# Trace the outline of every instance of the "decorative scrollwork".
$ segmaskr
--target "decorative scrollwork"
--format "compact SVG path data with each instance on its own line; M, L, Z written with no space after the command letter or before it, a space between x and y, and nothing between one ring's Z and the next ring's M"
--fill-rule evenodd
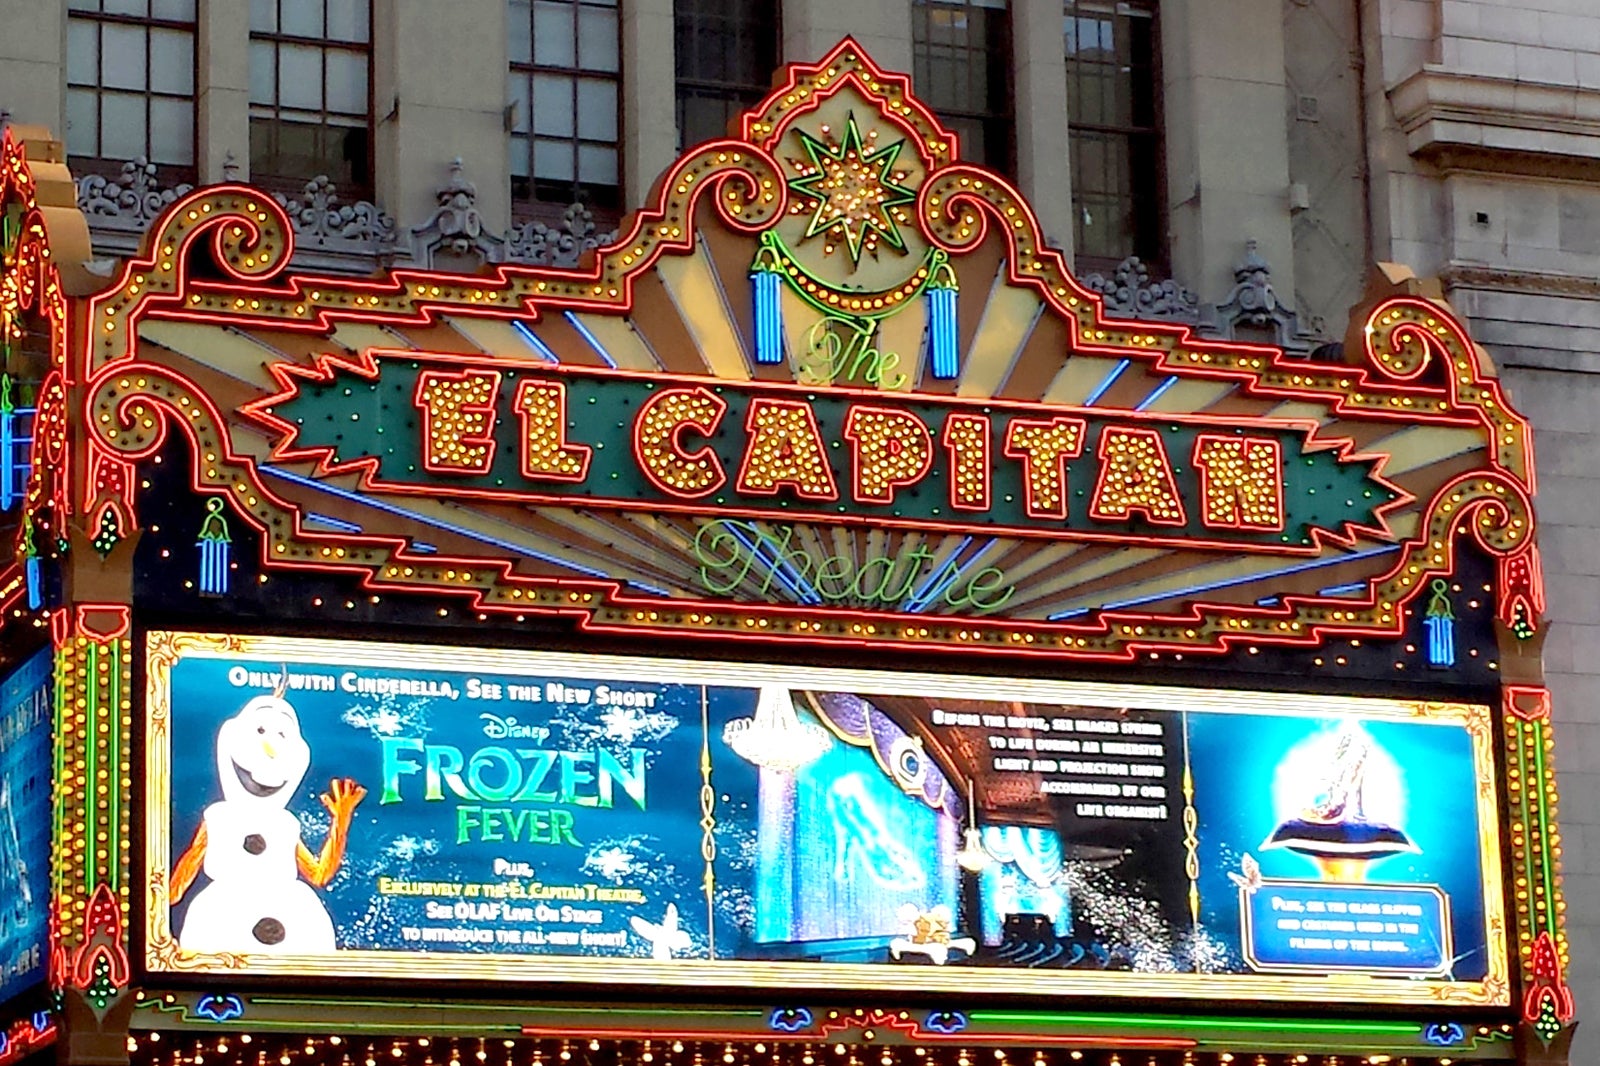
M393 250L398 237L394 219L372 202L365 200L342 204L336 184L325 175L318 175L306 183L298 197L292 199L276 193L273 198L284 208L303 243L320 248L336 248L341 245L350 250L361 250L376 254L384 254Z
M96 223L111 222L129 229L142 230L174 202L192 190L193 186L185 182L165 188L158 182L158 168L143 155L122 164L119 180L114 181L101 175L88 175L79 180L77 194L78 207Z
M1371 310L1364 326L1366 360L1381 376L1401 382L1415 382L1438 356L1446 363L1444 378L1454 406L1476 410L1488 430L1489 449L1496 461L1530 487L1533 483L1528 423L1514 414L1497 379L1484 375L1478 350L1458 321L1441 307L1416 297L1399 297L1383 301Z
M1130 256L1118 264L1109 277L1096 273L1088 275L1083 282L1086 287L1102 297L1107 315L1125 318L1197 323L1200 315L1198 295L1171 279L1151 280L1148 268L1137 256Z
M552 226L534 220L514 227L506 236L506 261L541 266L576 267L585 254L612 243L618 237L615 230L599 234L592 212L583 204L575 203L566 208L560 226Z

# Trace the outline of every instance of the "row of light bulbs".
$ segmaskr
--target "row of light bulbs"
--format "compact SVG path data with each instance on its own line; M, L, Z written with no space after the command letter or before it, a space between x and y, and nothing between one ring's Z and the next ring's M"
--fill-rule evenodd
M134 1066L464 1066L745 1066L1452 1066L1449 1056L1299 1052L1243 1053L1183 1050L1056 1048L1043 1049L967 1048L806 1042L791 1040L721 1042L717 1041L578 1039L294 1036L276 1034L222 1033L199 1038L172 1032L142 1031L130 1033L126 1046Z

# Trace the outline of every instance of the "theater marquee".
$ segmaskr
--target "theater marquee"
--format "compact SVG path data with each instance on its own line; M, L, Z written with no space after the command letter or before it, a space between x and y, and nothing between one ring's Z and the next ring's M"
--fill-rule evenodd
M30 693L51 679L51 879L28 857L28 890L52 895L44 952L37 906L0 931L4 991L47 978L75 1019L188 1032L134 1046L140 1066L202 1032L216 1066L344 1053L327 1019L361 1015L384 1062L488 1053L535 1064L593 1046L592 1065L683 1043L673 1063L867 1044L888 1065L966 1066L969 1050L1189 1061L1512 1058L1571 1034L1544 629L1531 430L1448 305L1398 268L1378 270L1343 339L1309 353L1107 314L1005 179L961 160L955 134L848 40L817 64L795 65L728 137L687 149L611 242L569 269L488 262L474 273L391 268L362 279L293 270L296 227L264 191L230 182L184 192L110 278L77 270L90 256L65 165L28 161L8 130L0 154L0 518L16 556L0 573L0 665ZM220 1037L237 1021L277 1040L243 1052Z
M1327 633L1399 636L1464 545L1494 561L1507 591L1495 608L1505 625L1524 627L1537 611L1537 561L1530 544L1528 432L1458 324L1442 307L1402 294L1371 303L1338 363L1312 362L1269 347L1203 340L1183 326L1110 321L1043 240L1024 202L1000 179L951 158L952 138L897 84L854 57L796 73L798 89L748 117L745 137L695 149L663 180L662 199L582 273L501 268L482 278L405 273L362 282L282 275L285 221L272 201L228 186L204 190L166 217L153 251L96 301L91 390L95 462L113 470L160 450L173 430L191 442L193 489L228 502L266 570L354 574L369 592L438 592L481 614L575 618L584 629L859 645L939 646L1073 658L1125 659L1148 652L1217 653L1240 643L1310 645ZM218 323L264 338L313 330L293 357L263 359L260 342L199 342ZM348 495L390 504L335 533L306 520ZM448 347L397 343L446 323ZM226 285L192 272L196 256L214 261ZM870 211L839 193L840 183L872 192Z

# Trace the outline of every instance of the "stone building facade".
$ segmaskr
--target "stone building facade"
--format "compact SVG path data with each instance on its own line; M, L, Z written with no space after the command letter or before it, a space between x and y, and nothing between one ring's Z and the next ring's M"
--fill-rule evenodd
M235 179L266 183L291 207L308 267L366 272L378 265L571 261L598 242L690 139L760 90L764 64L817 58L849 33L887 68L915 71L919 89L1035 203L1046 228L1122 314L1191 321L1218 335L1267 337L1307 352L1343 340L1346 316L1379 261L1440 283L1538 428L1545 569L1553 623L1545 651L1558 727L1571 966L1581 1018L1600 1016L1600 662L1600 480L1591 469L1600 417L1600 4L1578 0L782 0L644 0L324 0L0 0L0 106L13 121L60 130L101 253L123 254L179 187ZM1579 1035L1573 1062L1600 1059L1600 1037Z

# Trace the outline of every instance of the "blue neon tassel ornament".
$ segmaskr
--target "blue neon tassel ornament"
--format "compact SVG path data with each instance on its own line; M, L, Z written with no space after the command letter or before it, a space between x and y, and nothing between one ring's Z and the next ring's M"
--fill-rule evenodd
M24 557L24 574L28 605L30 610L37 610L43 605L42 572L36 542L36 533L31 514L24 511L22 518L21 541Z
M957 298L959 291L954 272L948 263L940 263L935 269L924 292L927 320L929 371L932 377L939 380L953 380L959 376L959 360L957 348Z
M775 251L769 247L762 247L757 253L750 275L753 298L755 353L755 363L763 365L778 365L784 362L784 332L781 300L783 276Z
M9 511L19 498L16 453L16 431L17 413L13 396L14 382L9 373L0 375L0 511Z
M225 596L229 589L231 565L231 540L224 512L224 501L219 497L212 497L206 504L208 513L201 526L197 543L200 555L199 588L202 595Z
M1455 620L1449 596L1450 588L1448 582L1442 579L1435 579L1431 585L1432 595L1425 614L1424 625L1428 639L1427 655L1430 666L1441 669L1453 667L1456 661L1455 640Z

